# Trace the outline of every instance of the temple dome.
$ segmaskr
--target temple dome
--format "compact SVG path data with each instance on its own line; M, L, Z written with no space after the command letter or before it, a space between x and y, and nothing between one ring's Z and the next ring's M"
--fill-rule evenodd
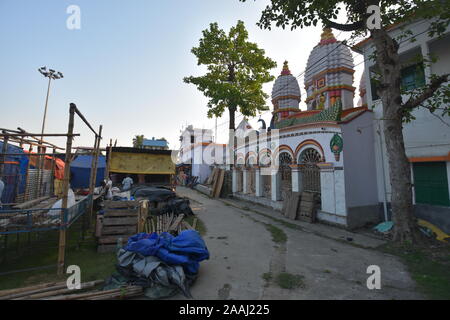
M352 85L353 81L354 65L353 58L350 50L347 46L343 45L341 41L337 41L330 28L324 28L319 44L314 47L309 56L304 79L307 96L308 109L316 109L319 102L318 96L323 94L326 101L325 105L320 106L325 109L333 104L330 101L330 97L336 98L346 96L343 102L345 108L353 107L350 101L349 93L341 91L343 89L350 91L354 91ZM316 100L316 104L313 104L314 100Z
M359 94L360 98L358 102L358 107L366 107L367 105L367 99L366 80L366 71L364 70L361 77L359 88Z
M300 87L296 78L291 73L288 66L288 62L285 60L281 73L276 80L273 86L272 93L272 102L274 106L274 113L278 113L283 112L282 117L286 117L293 112L299 110L299 103L301 99Z
M282 97L286 97L291 96L300 99L301 97L300 88L297 80L291 73L288 66L288 62L286 60L284 63L283 69L281 73L276 80L273 87L272 92L272 100L280 99L278 98ZM298 108L299 100L293 105L285 106L287 107L294 107ZM280 101L280 107L284 107L284 104L288 101Z

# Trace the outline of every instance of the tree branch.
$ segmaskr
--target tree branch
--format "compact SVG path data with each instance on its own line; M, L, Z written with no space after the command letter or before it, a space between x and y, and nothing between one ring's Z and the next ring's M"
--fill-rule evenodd
M438 90L442 83L447 82L450 74L444 74L433 79L427 88L418 96L414 98L412 97L404 104L400 107L404 110L411 110L417 107L424 102L424 101L433 96L434 93Z
M327 27L336 29L342 31L354 31L363 29L365 24L363 20L355 22L351 24L342 24L331 21L327 19L324 19L325 26Z

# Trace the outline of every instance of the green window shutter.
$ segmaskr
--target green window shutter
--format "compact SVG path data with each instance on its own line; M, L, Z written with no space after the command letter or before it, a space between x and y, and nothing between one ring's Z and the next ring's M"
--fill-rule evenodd
M401 71L401 85L403 90L407 91L415 89L421 87L425 85L425 76L424 71L423 64L419 63L420 64L416 64L403 68Z
M450 206L446 164L445 162L419 162L413 164L414 183L416 202L417 203L445 206Z

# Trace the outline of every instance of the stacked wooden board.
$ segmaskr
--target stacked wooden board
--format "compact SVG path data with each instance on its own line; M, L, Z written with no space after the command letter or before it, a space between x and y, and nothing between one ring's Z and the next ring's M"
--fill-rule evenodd
M211 191L210 196L216 198L220 197L220 195L222 188L224 180L225 174L225 170L218 168L214 168L211 174L208 178L206 182L207 185L210 185L211 189Z
M302 192L301 196L300 209L298 213L298 219L304 221L312 223L314 223L316 219L316 198L315 193L309 192Z
M309 192L292 192L286 194L286 198L283 203L282 214L288 218L294 220L300 220L308 222L313 223L315 222L317 205L316 204L317 201L315 193Z
M116 249L118 240L122 238L122 244L126 243L129 237L137 233L138 231L138 219L141 214L139 201L104 201L104 212L103 216L98 215L97 226L98 248L98 252L114 252Z

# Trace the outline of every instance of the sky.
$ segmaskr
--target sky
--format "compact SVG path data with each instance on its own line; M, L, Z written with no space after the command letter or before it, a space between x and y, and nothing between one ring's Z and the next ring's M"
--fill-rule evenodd
M256 26L262 11L269 1L263 0L240 2L236 0L126 0L0 0L0 127L10 129L23 128L29 132L40 133L41 129L48 82L37 70L43 65L64 73L64 79L52 81L45 127L45 133L67 133L69 103L74 103L96 130L103 124L103 138L101 146L117 139L117 146L131 146L133 137L141 133L147 138L167 138L170 149L178 149L181 130L191 123L195 128L215 129L215 119L207 119L207 98L192 85L183 82L183 78L190 75L199 76L204 73L204 67L198 66L195 56L190 52L191 48L198 45L203 30L208 28L211 22L216 22L226 31L240 20L244 21L251 41L266 51L266 55L277 62L277 67L271 70L272 75L279 76L284 60L288 60L291 73L296 76L304 71L310 51L320 40L321 26L295 30L276 28L263 30ZM93 146L94 134L77 118L74 132L82 134L74 140L74 146ZM78 5L81 13L81 29L70 30L67 26L67 21L70 17L66 9L71 5ZM227 143L228 117L225 113L217 122L217 143ZM301 109L306 109L303 76L299 80L302 96ZM358 88L363 64L356 67L354 86ZM48 137L49 141L65 148L65 139ZM348 38L349 34L333 31L339 41ZM270 95L273 83L264 84L264 91ZM362 56L353 53L356 65L363 60ZM267 112L261 116L269 124L271 115ZM260 127L256 118L248 120L256 128ZM237 115L236 125L242 120L242 115ZM267 105L272 106L268 98Z

